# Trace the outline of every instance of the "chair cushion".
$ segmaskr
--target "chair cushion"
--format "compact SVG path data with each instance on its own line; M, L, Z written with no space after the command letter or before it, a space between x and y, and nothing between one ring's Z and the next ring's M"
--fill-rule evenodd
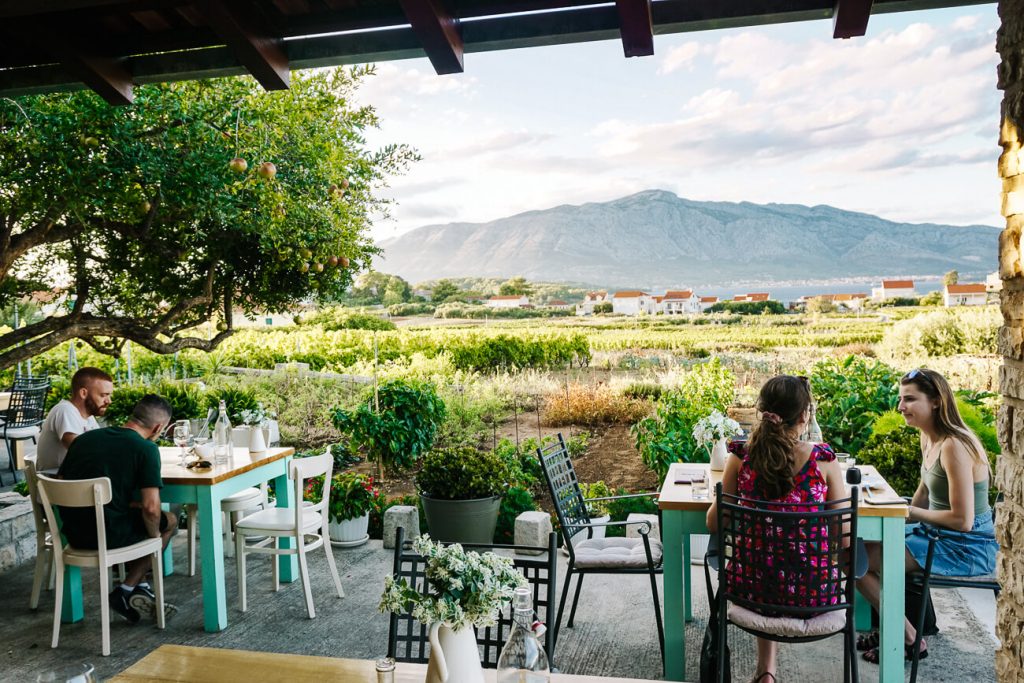
M648 564L642 538L600 538L580 541L574 547L576 561L575 567L582 569L610 568L647 568ZM651 554L655 566L660 565L662 558L662 543L650 538Z
M782 636L794 637L826 635L833 634L843 629L846 624L846 610L838 610L827 612L809 619L802 619L794 617L770 617L729 602L728 609L728 617L729 621L744 628Z
M6 430L4 433L5 438L18 440L23 439L29 439L38 436L40 432L40 428L37 426L32 426L28 427L12 428Z
M243 517L236 525L236 531L241 531L250 535L256 531L285 531L294 530L295 516L294 508L268 508ZM320 513L303 509L302 521L304 530L319 529L323 523Z

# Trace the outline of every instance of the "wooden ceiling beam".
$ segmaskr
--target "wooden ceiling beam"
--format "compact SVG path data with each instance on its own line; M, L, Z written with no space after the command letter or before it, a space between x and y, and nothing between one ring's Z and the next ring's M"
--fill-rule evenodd
M132 77L122 62L108 57L89 55L82 52L62 50L63 54L58 54L61 62L66 70L84 83L108 103L115 106L127 105L133 103L133 94Z
M229 0L208 0L207 15L210 26L223 40L250 74L267 90L283 90L288 88L290 83L289 60L280 37L273 36L258 24L258 20L254 17L251 3L242 3Z
M649 56L654 54L653 31L653 24L650 0L616 0L616 7L619 17L621 32L621 39L625 57L632 57Z
M833 16L833 39L848 39L854 37L860 37L865 36L872 7L872 0L835 0Z
M410 24L422 43L423 48L438 75L464 72L463 57L464 49L459 20L443 5L442 0L400 0L400 4Z

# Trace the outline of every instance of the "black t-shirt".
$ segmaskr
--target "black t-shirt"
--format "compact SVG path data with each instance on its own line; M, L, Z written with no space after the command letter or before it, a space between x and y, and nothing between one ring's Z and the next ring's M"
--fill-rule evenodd
M139 498L139 489L151 487L162 488L159 448L130 428L110 427L83 433L74 440L58 473L62 479L73 480L107 477L111 480L111 501L104 507L107 548L116 548L130 545L146 538L145 529L140 525L141 515L139 510L129 505ZM74 548L96 548L97 540L94 509L90 508L61 508L62 530Z

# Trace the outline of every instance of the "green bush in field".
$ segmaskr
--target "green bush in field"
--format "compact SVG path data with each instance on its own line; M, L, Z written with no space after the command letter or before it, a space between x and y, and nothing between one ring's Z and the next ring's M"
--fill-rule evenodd
M785 305L778 301L770 300L768 301L755 302L735 301L725 301L717 303L710 307L707 311L709 313L717 313L721 312L732 313L740 315L755 315L764 313L775 314L782 314L786 312Z
M656 405L655 415L644 419L634 424L631 430L644 464L663 478L672 462L705 462L709 459L706 450L698 446L691 433L696 422L716 410L724 414L735 398L736 390L735 375L716 358L709 362L698 365L683 375L677 387L662 394Z
M433 303L419 302L421 303L410 303L394 304L387 307L388 312L393 316L409 316L433 314L436 307Z
M878 361L855 356L849 356L842 359L829 358L814 365L811 377L812 392L817 405L816 419L822 431L824 440L834 447L835 451L857 453L865 445L872 432L872 426L879 415L887 411L895 409L898 403L898 383L900 375L892 368Z

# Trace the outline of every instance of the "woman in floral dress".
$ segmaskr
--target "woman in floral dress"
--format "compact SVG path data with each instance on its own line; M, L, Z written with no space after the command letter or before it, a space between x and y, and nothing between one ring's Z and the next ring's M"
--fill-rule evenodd
M729 446L733 456L728 459L722 481L724 493L756 500L792 504L807 503L806 507L787 505L784 509L792 511L820 509L820 503L842 499L847 495L841 472L831 448L826 444L817 444L800 441L800 435L804 433L810 420L811 395L807 378L783 375L772 378L762 387L758 402L761 420L755 427L747 444L734 443ZM776 683L777 642L757 638L758 655L757 670L753 683ZM796 586L804 582L798 577L790 577L792 605L810 607L835 603L839 596L825 592L808 595ZM734 585L750 584L754 596L757 584L766 580L787 582L786 576L744 576L729 575ZM717 503L713 503L707 514L707 525L712 534L717 530ZM823 584L830 584L835 567L813 567L812 571L822 571Z

